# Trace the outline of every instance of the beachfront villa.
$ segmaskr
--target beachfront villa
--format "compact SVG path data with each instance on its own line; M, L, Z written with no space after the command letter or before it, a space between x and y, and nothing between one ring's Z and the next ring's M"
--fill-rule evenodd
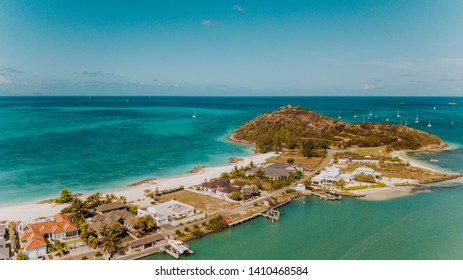
M375 165L380 163L380 162L379 158L377 158L369 156L343 156L338 158L338 164L347 164L351 163L356 164L364 164Z
M266 176L275 180L280 178L289 176L292 172L299 171L303 172L306 170L305 166L300 164L296 164L292 165L280 162L276 162L267 165L263 167L257 167L252 169L245 174L250 175L255 175L256 173L260 171L261 172Z
M354 176L362 173L366 175L370 175L374 176L375 179L381 179L382 175L381 173L377 172L370 168L364 167L359 167L353 171Z
M88 224L94 231L99 233L103 225L106 226L111 226L116 223L120 223L122 225L128 230L134 232L140 229L140 225L136 222L135 218L136 216L126 210L126 205L121 202L112 202L96 207L96 213L90 218L86 220Z
M219 179L215 179L208 181L210 182L205 182L200 185L199 184L199 189L213 195L225 197L227 197L233 192L240 192L242 187L245 185L243 184L237 183L236 184L234 180L222 179L224 178L217 178Z
M24 250L24 254L31 259L39 258L45 256L47 253L47 240L51 242L57 240L66 243L66 249L70 249L80 247L86 244L80 240L78 234L78 229L69 219L65 214L58 214L41 222L24 225L20 228L20 236L19 234L20 245Z
M337 182L341 181L342 179L345 183L349 183L354 181L354 175L350 173L341 173L340 169L336 167L330 166L323 170L317 175L312 178L311 181L312 185L326 186L330 186Z
M181 223L185 223L201 219L206 217L205 213L199 212L195 210L192 206L180 202L178 201L172 200L166 202L151 206L139 207L137 215L140 216L144 216L148 215L152 216L157 226L167 225L176 226Z

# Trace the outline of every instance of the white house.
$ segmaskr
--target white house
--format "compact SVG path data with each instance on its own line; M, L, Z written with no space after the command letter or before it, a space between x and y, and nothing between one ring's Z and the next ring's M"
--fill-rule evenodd
M366 175L370 175L374 176L375 179L380 179L382 175L381 173L377 172L370 168L364 167L360 167L356 169L355 169L353 173L355 175L360 174L362 173Z
M348 183L353 181L353 174L348 173L344 173L342 174L339 168L330 166L323 170L317 175L311 179L312 184L315 185L321 185L326 184L331 185L342 180L344 180L344 182Z
M169 224L170 225L175 226L181 223L184 223L199 219L205 218L205 213L200 213L196 211L192 206L173 200L151 206L139 207L137 215L142 216L148 215L152 216L158 226Z

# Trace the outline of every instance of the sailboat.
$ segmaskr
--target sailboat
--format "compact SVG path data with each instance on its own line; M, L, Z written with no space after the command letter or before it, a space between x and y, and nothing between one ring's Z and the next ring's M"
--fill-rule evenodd
M357 118L357 116L355 112L354 114L354 118Z
M435 107L434 105L433 110L436 110L436 106Z
M197 118L196 111L195 109L194 111L194 115L193 113L192 118Z
M366 122L365 121L365 117L363 117L362 123Z
M418 115L417 113L415 123L419 123L419 120Z
M389 118L386 118L386 122L389 122Z
M372 116L373 115L371 109L369 115Z
M432 127L431 122L430 124L430 119L429 122L427 126L428 127L430 127L428 128Z
M406 119L404 125L407 126L408 126L408 121Z
M452 118L451 124L453 125L454 123L454 119Z
M397 114L397 118L401 118L400 111L398 109Z
M341 119L342 118L340 112L338 114L338 119Z

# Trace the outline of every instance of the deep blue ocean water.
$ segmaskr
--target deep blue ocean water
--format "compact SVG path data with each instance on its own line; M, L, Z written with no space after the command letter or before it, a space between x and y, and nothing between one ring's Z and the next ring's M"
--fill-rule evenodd
M439 166L448 170L463 171L463 97L355 97L0 97L0 198L0 204L18 203L56 196L61 188L66 186L76 193L121 188L132 182L150 177L159 177L183 174L198 165L218 165L227 163L229 157L251 154L252 147L229 142L225 137L242 123L264 112L275 110L287 104L298 105L335 118L340 114L344 121L357 122L363 121L384 122L387 117L391 123L399 123L407 120L410 126L436 134L446 141L457 145L457 149L440 152L420 154L415 156L427 163L431 158L440 160ZM420 123L414 124L415 115L419 113ZM191 118L195 109L198 117ZM432 128L426 127L430 120ZM402 118L396 117L398 110ZM458 102L449 106L448 102Z

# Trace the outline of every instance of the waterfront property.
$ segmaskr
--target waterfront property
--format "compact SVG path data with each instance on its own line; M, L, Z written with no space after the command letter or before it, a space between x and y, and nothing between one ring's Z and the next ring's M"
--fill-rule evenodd
M376 179L381 179L382 175L381 173L377 172L374 170L370 168L364 167L358 167L360 168L356 168L353 172L354 175L360 174L371 175Z
M233 179L231 180L220 178L216 179L215 179L208 181L210 182L205 182L199 185L199 189L210 194L221 197L227 197L233 192L240 192L242 187L245 184L236 183Z
M135 221L135 215L131 213L126 210L126 204L119 202L113 202L108 204L102 205L96 208L96 213L86 220L88 224L94 231L99 233L103 225L107 226L111 226L116 223L119 223L125 227L128 231L134 232L140 229L140 225Z
M113 202L101 205L96 208L96 212L99 214L103 215L103 214L118 210L126 210L126 206L124 203L117 201L118 202Z
M331 165L323 170L317 175L312 178L311 181L312 185L329 186L333 184L342 180L346 183L349 183L354 181L354 175L350 173L341 173L340 169Z
M0 260L5 260L10 258L11 256L11 244L8 240L7 242L7 225L5 224L0 224Z
M144 216L148 215L152 216L154 220L158 226L167 225L176 226L180 224L204 218L206 217L205 213L200 212L196 211L193 207L184 203L178 201L172 200L166 202L155 205L150 206L140 207L137 214L139 216Z
M164 236L163 236L159 234L153 234L148 236L132 241L127 244L128 249L128 253L131 254L143 251L154 247L159 241L164 240Z
M307 169L303 166L305 165L298 164L292 165L280 162L276 162L264 166L262 167L256 167L250 170L245 174L250 175L255 175L260 172L267 177L271 178L275 180L276 180L282 177L286 177L290 175L291 175L292 172L297 171L304 171Z
M24 250L24 254L31 259L43 257L47 254L47 241L53 241L57 240L66 243L66 250L83 246L86 243L80 241L77 228L69 219L65 214L58 214L42 222L25 225L23 227L19 237L20 245Z

